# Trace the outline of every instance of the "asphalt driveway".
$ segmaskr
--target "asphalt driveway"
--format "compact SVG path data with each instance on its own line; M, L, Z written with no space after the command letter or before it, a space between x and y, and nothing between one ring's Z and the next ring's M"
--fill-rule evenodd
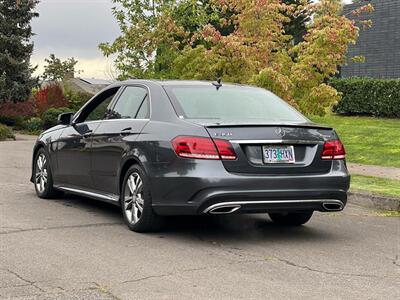
M350 205L343 213L327 214L317 213L307 225L300 228L282 228L273 225L265 215L254 215L190 218L173 218L164 232L153 234L141 234L130 232L124 224L118 208L88 199L68 196L55 200L43 200L36 197L29 179L31 152L34 140L28 137L18 141L0 142L0 298L21 297L25 299L255 299L344 299L400 299L400 218L386 216L381 213Z

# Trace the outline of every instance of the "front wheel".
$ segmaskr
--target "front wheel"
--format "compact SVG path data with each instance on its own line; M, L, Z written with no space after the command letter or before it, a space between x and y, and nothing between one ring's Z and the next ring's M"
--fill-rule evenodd
M58 195L58 191L54 189L52 174L50 166L50 162L47 154L43 148L37 152L35 157L34 170L34 184L37 195L41 198L52 198Z
M159 229L161 225L161 221L160 217L154 213L152 206L152 201L147 176L143 169L139 165L131 166L125 175L121 191L121 206L125 222L132 231L141 232L147 232Z
M311 212L293 213L270 213L269 216L273 222L280 225L291 226L299 226L304 224L308 222L311 218L313 214L312 210Z

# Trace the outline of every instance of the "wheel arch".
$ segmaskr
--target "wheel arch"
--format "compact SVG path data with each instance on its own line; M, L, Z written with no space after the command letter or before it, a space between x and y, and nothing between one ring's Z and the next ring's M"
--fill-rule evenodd
M39 150L43 148L46 152L46 147L44 143L40 141L34 146L32 158L31 171L31 176L30 180L33 184L34 180L34 170L35 158Z
M144 166L138 157L134 156L130 156L126 158L125 158L121 166L118 178L118 184L119 194L121 194L122 187L123 181L125 177L126 173L130 167L134 165L138 165L143 169L146 171L145 167Z

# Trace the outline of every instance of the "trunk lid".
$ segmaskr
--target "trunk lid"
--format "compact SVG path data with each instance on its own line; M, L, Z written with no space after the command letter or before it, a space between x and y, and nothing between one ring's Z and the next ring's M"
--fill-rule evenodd
M321 157L324 141L336 139L336 134L331 128L311 123L292 124L288 123L262 124L226 124L202 124L213 139L224 139L230 141L236 153L237 157L236 161L223 161L223 165L228 172L235 173L262 174L268 175L315 174L328 173L331 168L332 162L322 160ZM264 157L263 147L292 146L294 151L295 162L291 163L266 163Z

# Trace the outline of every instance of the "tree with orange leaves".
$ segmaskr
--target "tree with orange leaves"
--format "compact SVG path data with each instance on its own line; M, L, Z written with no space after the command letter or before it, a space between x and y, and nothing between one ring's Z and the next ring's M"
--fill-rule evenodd
M340 94L333 88L327 84L328 80L338 72L338 66L345 64L348 46L357 41L360 24L342 14L342 5L340 0L321 0L316 3L311 3L307 0L298 0L295 6L281 0L220 0L198 1L193 0L175 1L155 1L144 0L152 13L145 12L138 6L130 10L130 15L122 11L115 11L123 33L114 43L100 45L105 55L117 54L117 67L121 72L122 78L131 76L143 78L170 78L215 80L219 76L225 81L252 84L267 88L308 114L324 114L341 98ZM295 42L293 36L289 35L287 23L300 14L312 16L300 41ZM352 13L359 14L373 11L372 5L364 5ZM114 0L128 7L139 1L127 0ZM366 21L363 26L369 26Z

